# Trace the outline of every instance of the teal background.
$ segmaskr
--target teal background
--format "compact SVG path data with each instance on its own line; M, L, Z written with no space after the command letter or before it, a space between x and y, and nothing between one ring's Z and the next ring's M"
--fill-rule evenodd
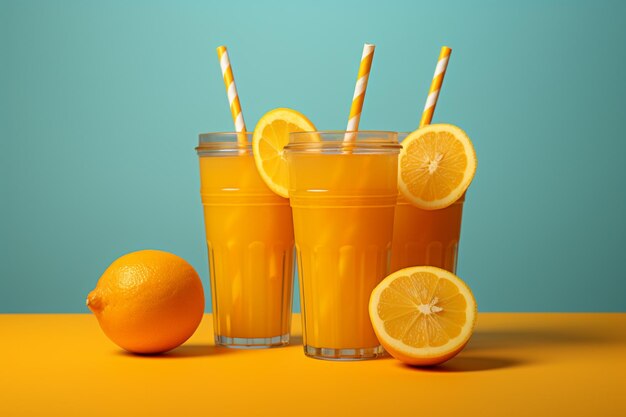
M0 312L87 312L83 301L107 265L126 252L148 248L168 250L186 258L198 271L209 289L195 147L198 132L233 130L215 48L224 43L229 49L247 124L252 128L262 114L275 107L293 107L309 115L320 130L345 128L363 42L377 44L361 129L413 130L418 123L441 45L451 45L453 52L434 121L458 124L473 138L480 164L466 202L458 273L474 289L481 311L626 311L626 278L623 265L626 201L626 138L624 134L626 83L626 2L379 1L253 2L231 1L174 2L154 1L0 1Z

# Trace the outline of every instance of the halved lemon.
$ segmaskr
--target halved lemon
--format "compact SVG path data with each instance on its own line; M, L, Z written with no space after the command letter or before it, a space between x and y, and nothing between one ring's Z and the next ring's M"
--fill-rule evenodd
M427 210L433 210L447 207L459 199L470 185L476 171L477 161L475 150L467 134L457 126L446 124L432 124L416 130L405 138L402 143L402 149L399 156L399 188L404 197L418 207Z
M386 277L372 292L369 304L369 312L374 331L383 347L394 357L406 363L414 365L434 365L444 362L459 353L470 339L475 324L477 313L476 302L469 287L457 276L440 268L428 266L417 266L403 269Z
M315 127L309 119L300 112L286 108L278 108L270 111L261 117L254 130L252 142L255 161L258 170L261 176L270 189L281 196L287 198L289 185L288 166L283 154L283 147L289 143L289 132L316 131Z

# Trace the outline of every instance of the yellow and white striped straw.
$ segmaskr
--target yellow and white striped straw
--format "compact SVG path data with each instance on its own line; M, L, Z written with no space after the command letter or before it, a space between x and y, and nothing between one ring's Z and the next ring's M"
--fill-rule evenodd
M235 132L246 132L246 128L239 98L226 46L218 46L217 51L224 82L227 93L232 117L235 127ZM246 135L239 135L239 141L246 141Z
M358 131L359 124L368 81L375 49L375 45L366 43L364 46L358 73L357 81L352 101L347 129L348 132L354 131ZM352 134L347 134L344 138L344 142L354 142L356 139L356 135Z
M422 127L431 123L441 87L443 82L451 52L450 48L444 45L441 50L427 99L419 126Z

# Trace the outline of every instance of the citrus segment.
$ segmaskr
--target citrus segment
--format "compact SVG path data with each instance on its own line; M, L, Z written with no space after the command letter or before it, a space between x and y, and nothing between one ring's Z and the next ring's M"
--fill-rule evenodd
M391 355L407 363L417 365L432 365L444 362L459 353L471 337L476 317L476 303L471 291L466 284L453 274L443 269L427 266L405 268L390 275L373 290L370 300L369 312L374 330L380 342Z
M417 130L406 137L402 143L403 148L399 156L399 189L405 198L420 208L430 210L445 208L459 199L469 186L475 174L477 162L474 148L467 134L458 127L448 124L432 124Z
M286 108L278 108L267 113L258 121L253 134L253 152L256 165L260 175L271 190L283 197L287 198L289 181L287 162L283 155L283 147L289 143L289 134L293 132L316 131L315 127L307 117L297 111Z

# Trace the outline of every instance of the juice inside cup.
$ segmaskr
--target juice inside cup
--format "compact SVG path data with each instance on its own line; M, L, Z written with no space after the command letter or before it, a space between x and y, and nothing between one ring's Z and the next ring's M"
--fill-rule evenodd
M461 198L451 205L443 209L435 210L423 210L411 204L400 195L397 204L395 214L391 264L391 273L410 266L435 266L456 273L463 206L465 199L465 193ZM404 139L409 133L398 133L400 140Z
M327 359L363 359L376 357L383 352L371 326L368 311L369 297L375 286L388 274L397 190L397 159L399 148L395 132L358 132L355 143L346 147L343 141L345 132L314 132L310 133L292 133L285 153L289 164L290 186L289 192L293 214L299 272L305 355Z
M200 143L197 149L200 163L201 187L210 268L212 301L216 344L234 347L264 347L288 344L291 318L294 244L292 216L288 200L273 193L264 183L257 171L250 146L237 141L243 134L251 143L251 133L210 133L200 135Z
M438 210L423 210L411 204L399 195L395 213L394 228L391 263L391 273L410 266L437 266L456 274L456 272L464 196L449 207Z

